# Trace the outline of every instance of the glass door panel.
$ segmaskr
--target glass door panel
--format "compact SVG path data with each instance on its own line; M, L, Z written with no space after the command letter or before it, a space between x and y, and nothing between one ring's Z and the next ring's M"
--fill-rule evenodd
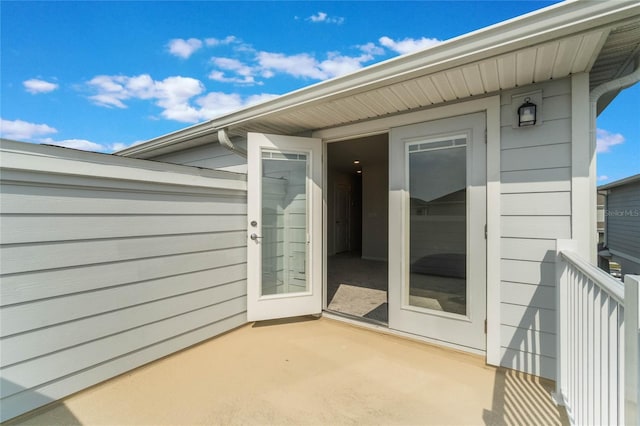
M307 206L308 193L307 184L308 156L303 153L286 153L264 150L262 156L262 273L261 296L304 292L308 291L307 267L307 229L308 225Z
M406 303L412 306L457 314L466 315L466 295L467 291L466 276L466 249L467 245L466 230L466 188L467 184L466 165L466 134L443 139L438 139L407 144L410 203L409 226L409 256L410 268L408 299Z
M486 117L482 112L394 128L390 132L389 161L389 327L461 348L485 351L484 321L486 317L486 242L484 236L486 220L486 158L485 139Z

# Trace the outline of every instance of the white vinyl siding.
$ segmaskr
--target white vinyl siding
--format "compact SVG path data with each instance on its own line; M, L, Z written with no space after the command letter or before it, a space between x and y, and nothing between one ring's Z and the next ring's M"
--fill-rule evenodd
M571 84L568 78L506 92L501 95L501 310L501 365L549 378L555 378L555 265L554 261L555 239L571 238ZM542 105L538 105L542 120L542 125L527 128L512 128L512 95L542 89Z
M640 274L640 180L609 189L606 205L606 243L616 261L622 265L622 274Z
M240 173L247 173L247 160L227 149L223 146L216 142L207 144L155 157L152 160L184 165L194 166ZM246 149L246 140L239 143L240 147Z
M2 141L2 166L0 250L1 268L0 304L1 386L2 421L10 418L232 329L246 323L246 178L242 175L76 151Z

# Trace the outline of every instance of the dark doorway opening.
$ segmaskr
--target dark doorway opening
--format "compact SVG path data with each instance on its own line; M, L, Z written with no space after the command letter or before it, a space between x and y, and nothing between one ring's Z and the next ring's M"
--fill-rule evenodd
M388 321L388 255L388 134L384 134L328 144L327 185L327 310L343 315L387 325Z

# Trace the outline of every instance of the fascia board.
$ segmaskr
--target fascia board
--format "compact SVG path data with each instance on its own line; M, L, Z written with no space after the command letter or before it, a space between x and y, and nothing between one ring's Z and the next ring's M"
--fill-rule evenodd
M628 184L633 183L637 181L640 181L640 174L636 174L607 184L602 185L597 188L598 191L602 190L606 190Z
M208 122L203 122L153 139L138 145L132 146L116 152L115 154L121 156L135 156L157 150L166 146L204 136L214 135L215 142L217 139L217 130Z

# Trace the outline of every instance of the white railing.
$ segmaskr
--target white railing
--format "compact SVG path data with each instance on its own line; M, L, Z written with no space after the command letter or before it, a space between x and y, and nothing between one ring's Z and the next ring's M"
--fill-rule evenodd
M627 275L624 284L584 260L574 252L574 242L570 240L558 240L556 254L557 288L557 353L556 397L559 403L565 405L571 424L590 425L640 424L638 409L639 380L638 371L639 334L638 287L640 277Z

